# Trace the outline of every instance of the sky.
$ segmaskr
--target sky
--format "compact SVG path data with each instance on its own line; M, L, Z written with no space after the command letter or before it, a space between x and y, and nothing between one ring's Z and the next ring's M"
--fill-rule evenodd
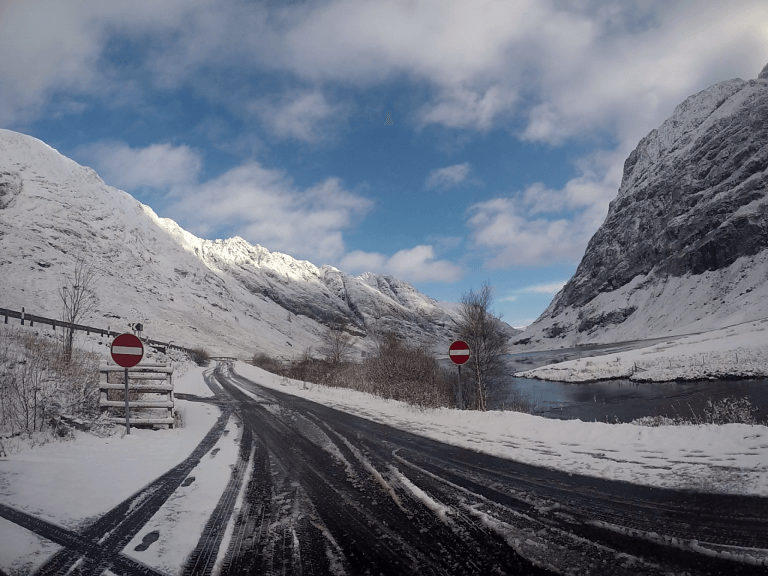
M525 326L538 317L573 273L619 188L624 160L644 135L662 123L683 99L721 80L755 78L768 60L768 11L764 0L259 0L131 0L6 0L0 3L0 126L37 137L79 163L94 168L107 184L120 188L199 237L214 239L241 236L251 243L354 274L370 271L403 278L436 300L455 301L488 281L494 291L496 311L513 326Z

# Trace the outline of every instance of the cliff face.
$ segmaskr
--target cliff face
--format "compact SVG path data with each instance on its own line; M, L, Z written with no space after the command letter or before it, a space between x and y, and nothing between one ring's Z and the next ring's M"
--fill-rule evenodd
M768 237L768 65L755 80L745 81L738 79L721 82L686 99L662 125L644 137L625 162L622 183L616 199L611 202L607 218L590 241L576 272L540 318L527 329L522 339L542 346L639 338L706 329L768 315L764 302L766 284Z

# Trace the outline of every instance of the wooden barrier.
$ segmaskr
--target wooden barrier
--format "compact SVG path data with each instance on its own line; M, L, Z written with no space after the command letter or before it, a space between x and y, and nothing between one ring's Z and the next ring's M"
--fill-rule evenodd
M157 426L162 425L172 429L175 424L174 408L175 404L174 393L175 377L173 368L165 364L147 364L138 365L128 369L129 375L128 391L130 397L134 392L137 396L136 400L129 400L131 426L139 426L146 425ZM123 382L125 368L112 364L101 364L100 369L100 406L101 410L112 409L123 409L123 417L111 417L110 420L116 423L125 424L124 412L125 408L124 399L118 400L110 400L110 391L125 391L125 386ZM155 414L142 414L139 410L145 411L146 409L157 410L164 409L166 413L164 417L159 417ZM146 395L161 396L166 398L146 398ZM110 375L114 376L110 383Z

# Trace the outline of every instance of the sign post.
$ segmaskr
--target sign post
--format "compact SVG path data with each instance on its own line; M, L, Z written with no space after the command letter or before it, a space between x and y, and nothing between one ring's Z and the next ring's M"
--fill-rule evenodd
M129 379L128 372L128 368L134 367L142 360L144 352L143 344L139 338L132 334L128 333L124 333L117 336L114 340L111 346L111 355L116 364L124 368L125 384L125 411L126 433L130 435L129 391L128 386Z
M458 369L458 399L459 409L463 409L463 398L461 388L461 366L469 360L470 356L470 352L469 345L465 342L461 340L457 340L452 343L449 348L449 357L453 363L457 365Z

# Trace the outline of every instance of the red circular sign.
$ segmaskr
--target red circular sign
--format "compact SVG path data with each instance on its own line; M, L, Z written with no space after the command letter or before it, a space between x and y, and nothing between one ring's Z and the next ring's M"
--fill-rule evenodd
M111 346L111 355L116 364L122 367L127 368L135 366L142 360L144 352L144 348L140 339L134 335L129 333L124 333L117 336L114 340Z
M449 357L454 364L461 365L467 362L470 357L470 351L469 346L466 342L459 340L452 342L449 348Z

